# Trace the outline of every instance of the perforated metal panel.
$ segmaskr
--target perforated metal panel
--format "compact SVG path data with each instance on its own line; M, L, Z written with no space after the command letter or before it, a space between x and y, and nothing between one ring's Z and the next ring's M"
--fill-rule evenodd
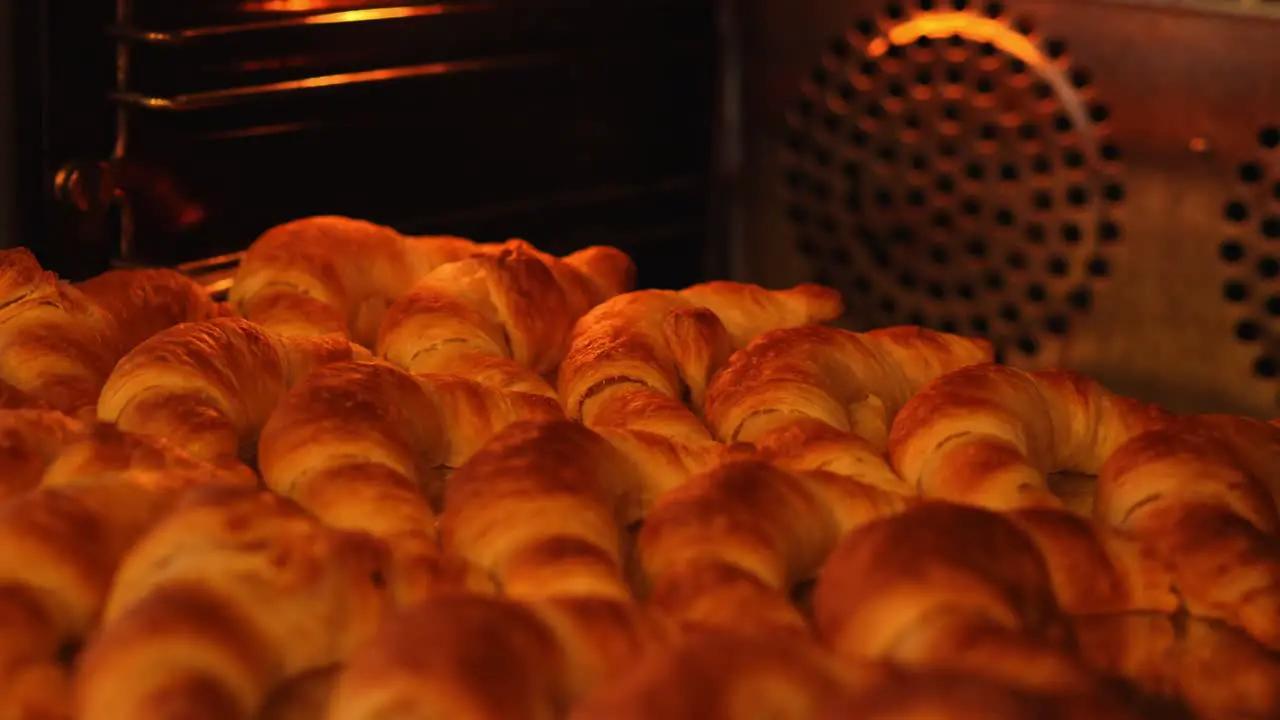
M760 0L742 4L744 183L739 198L743 275L771 285L815 278L844 290L854 328L907 322L991 337L1009 362L1026 366L1061 365L1089 371L1115 389L1186 410L1221 410L1268 416L1280 414L1280 178L1280 6L1216 3L1031 2Z

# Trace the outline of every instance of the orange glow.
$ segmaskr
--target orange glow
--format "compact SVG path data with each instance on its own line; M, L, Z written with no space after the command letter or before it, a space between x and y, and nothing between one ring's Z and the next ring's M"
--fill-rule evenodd
M481 60L435 63L319 76L259 85L237 87L169 97L157 97L134 93L117 93L113 95L115 99L132 105L164 110L186 110L223 105L241 99L280 94L315 88L363 84L410 78L489 69L506 66L516 66L529 62L531 58L508 58L500 60Z
M867 54L871 57L878 57L886 53L891 45L907 45L921 38L942 39L957 35L976 42L987 42L1033 67L1042 67L1047 64L1045 57L1031 40L1021 33L998 21L964 12L939 12L919 16L891 28L886 36L874 39L867 47Z
M446 10L442 5L433 5L422 7L400 7L344 11L311 16L304 19L305 24L332 24L349 23L395 19L417 16L442 15Z
M253 12L265 12L298 13L319 11L332 9L338 7L349 6L354 3L348 0L251 0L241 3L241 9Z
M441 3L423 6L383 7L364 9L340 9L372 3L349 0L259 0L241 3L241 9L251 12L300 14L309 13L320 13L300 20L307 24L331 24L393 19L420 16L441 15L456 9L447 4Z
M872 58L877 58L887 53L890 47L908 45L922 38L941 40L955 36L979 43L989 43L1003 53L1019 59L1053 88L1058 100L1086 136L1092 136L1092 126L1079 95L1070 84L1062 68L1043 54L1032 39L1002 22L966 12L932 12L916 16L889 29L885 35L875 38L868 43L865 53ZM1086 152L1093 154L1092 144L1086 144Z

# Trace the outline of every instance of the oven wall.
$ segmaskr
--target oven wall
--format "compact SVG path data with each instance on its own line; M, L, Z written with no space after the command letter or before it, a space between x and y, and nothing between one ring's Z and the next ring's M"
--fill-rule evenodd
M1280 410L1280 92L1280 2L1186 2L881 0L743 0L744 181L738 202L746 277L776 286L814 278L844 290L853 327L915 323L994 338L1008 361L1028 367L1059 365L1085 370L1117 390L1187 411L1222 410L1272 417Z
M16 160L15 147L16 133L14 119L14 59L12 35L13 3L0 3L0 40L5 51L0 53L0 247L10 247L17 244L18 224L16 213Z
M263 13L221 0L176 6L172 2L137 0L120 24L130 70L115 94L122 110L119 149L132 196L120 256L127 262L170 264L241 249L267 226L306 214L335 213L364 217L413 234L452 233L488 240L519 236L556 253L599 242L617 245L636 256L643 285L680 286L715 273L710 203L717 44L712 0L554 0L400 4L345 0L291 3L299 12Z
M74 280L116 265L185 264L240 250L270 225L303 215L337 213L363 217L415 234L452 233L489 240L519 235L556 253L595 243L617 244L636 256L644 285L677 286L723 274L724 254L712 205L717 46L714 0L559 0L434 3L423 0L290 0L286 2L33 0L4 6L16 15L10 39L21 68L14 92L18 160L5 163L17 180L3 195L16 242L32 247L45 265Z

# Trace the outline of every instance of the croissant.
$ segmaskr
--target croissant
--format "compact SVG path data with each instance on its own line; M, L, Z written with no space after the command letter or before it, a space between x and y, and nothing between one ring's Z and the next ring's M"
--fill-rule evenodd
M213 301L205 289L181 273L165 268L111 270L77 284L76 288L101 307L118 323L120 332L120 354L126 353L148 338L172 326L187 322L201 321L230 314L230 308Z
M378 354L413 373L440 372L467 374L477 355L504 359L537 375L549 375L559 365L572 324L585 312L603 300L630 289L635 267L624 253L613 248L592 247L560 259L541 253L522 241L509 241L497 250L438 267L392 304L384 316L377 340ZM606 287L599 284L600 278L616 278L616 284ZM543 394L552 394L548 386Z
M320 365L369 355L337 334L320 338L279 336L253 323L236 318L218 318L207 322L178 325L150 338L120 360L103 387L97 406L98 418L131 432L167 437L202 458L218 460L239 458L251 463L260 430L287 389Z
M872 663L839 663L815 646L789 638L752 636L726 632L688 633L676 647L655 652L588 696L570 715L571 720L743 720L767 717L814 720L929 718L939 720L1042 720L1135 720L1142 716L1127 703L1103 691L1065 695L1031 693L975 677L898 668Z
M441 470L460 466L500 429L515 421L564 417L556 399L493 389L465 379L439 375L414 376L381 362L347 362L328 365L315 371L286 394L262 430L258 451L259 468L267 488L293 499L331 526L367 532L386 541L396 558L389 581L401 603L413 602L452 576L438 553L432 499L438 504L442 481Z
M61 413L47 410L0 410L0 504L12 499L39 485L49 464L53 462L71 438L83 432L83 424Z
M62 486L85 482L127 482L154 489L198 482L232 482L254 484L257 480L248 468L241 466L217 467L194 457L164 439L126 433L111 425L99 423L84 423L57 412L44 410L0 410L0 504L38 487Z
M472 596L438 597L395 618L353 657L341 675L329 709L328 720L373 720L377 718L479 720L541 720L559 717L580 698L636 662L671 642L672 630L638 605L598 598L560 598L531 603Z
M325 718L338 677L340 666L331 666L307 672L289 680L276 688L255 720L316 720Z
M117 360L142 338L177 322L205 319L215 314L215 306L197 285L174 270L116 270L77 286L59 282L54 274L43 270L28 249L0 250L0 388L0 401L6 407L47 407L73 414L94 406L98 393Z
M366 536L329 529L283 498L247 488L203 488L193 491L128 553L116 576L99 631L82 653L75 689L76 716L85 720L154 717L213 718L224 720L256 717L272 691L287 679L340 662L373 633L389 605L383 574L385 560L380 545Z
M389 304L434 268L469 256L481 247L468 240L448 236L412 238L401 235L393 229L361 220L335 216L316 216L294 220L271 228L253 242L247 250L236 273L229 300L238 314L279 334L319 336L337 332L348 334L355 342L372 348L381 319Z
M915 391L928 382L952 370L992 359L992 346L985 341L910 327L898 327L859 333L821 326L807 326L766 333L734 355L708 391L705 413L709 425L721 440L748 442L801 419L817 420L843 432L854 433L882 447L895 414Z
M989 363L947 374L915 394L895 418L887 449L897 472L927 496L999 509L1036 506L1063 507L1063 502L1048 488L1048 473L1065 471L1096 475L1105 460L1125 441L1166 421L1167 415L1158 409L1111 393L1094 381L1075 373L1055 370L1028 372Z
M601 303L577 321L557 380L561 398L569 415L600 433L648 477L641 483L648 505L663 490L718 463L726 451L691 408L700 408L708 381L734 350L735 338L745 338L773 327L830 320L844 310L837 291L810 284L783 291L771 291L751 285L718 281L680 291L647 290L624 294ZM755 315L745 316L726 310L741 302L753 308ZM710 307L722 308L734 326L730 330Z
M1141 700L1136 702L1104 690L1089 693L1053 694L1028 692L981 679L950 674L910 672L854 692L847 692L827 708L820 720L898 720L904 718L927 718L931 720L970 720L976 718L987 720L1138 720L1155 717L1170 719L1180 717L1163 708L1156 714L1148 714Z
M633 664L630 670L603 684L578 704L568 716L573 720L744 720L763 717L814 720L852 687L872 684L882 675L873 668L842 664L813 644L782 636L767 637L716 631L689 632L667 651L659 650Z
M1080 617L1073 620L1082 658L1094 671L1126 679L1153 697L1160 697L1170 702L1184 702L1203 720L1226 720L1230 718L1260 718L1280 716L1280 656L1266 650L1243 633L1208 621L1149 614L1130 614Z
M51 409L47 403L19 389L13 385L0 378L0 410L19 409L33 409L46 410Z
M888 472L863 476L867 479L893 478L882 488L826 471L787 472L758 459L737 459L726 462L663 495L648 514L637 540L638 559L651 588L651 602L670 616L688 622L756 632L778 631L809 635L807 620L790 600L790 592L799 582L810 580L843 534L876 518L899 512L908 506L907 487Z
M446 487L440 530L444 551L467 559L494 579L506 595L518 598L589 596L626 600L632 597L626 575L623 529L644 515L643 476L602 437L579 424L564 421L515 423L503 430L452 475Z
M1064 371L1023 372L990 364L968 368L943 377L913 397L895 421L889 444L894 466L908 482L917 482L925 495L999 509L1017 507L1063 508L1064 504L1048 487L1047 473L1064 469L1098 475L1094 499L1083 508L1105 526L1134 535L1173 573L1166 581L1175 598L1113 607L1112 611L1185 609L1193 615L1221 620L1243 628L1266 645L1280 647L1280 542L1274 537L1280 525L1277 513L1275 459L1280 458L1280 428L1260 421L1224 417L1174 418L1162 411L1110 393L1092 380Z
M196 460L179 449L157 439L126 435L109 426L85 426L54 411L16 411L0 412L0 426L19 429L24 422L38 430L25 436L6 433L6 450L17 451L35 488L0 505L0 718L59 717L66 715L68 662L78 644L95 625L103 607L114 571L124 553L185 488L201 485L254 486L251 474L225 472ZM23 439L34 444L21 452Z
M1280 650L1280 522L1277 517L1277 497L1264 478L1274 478L1276 453L1280 446L1280 427L1246 418L1194 417L1174 420L1132 438L1109 455L1098 476L1094 512L1099 523L1133 533L1154 547L1173 575L1167 582L1182 608L1192 616L1217 619L1243 629L1266 646Z
M728 282L713 282L679 291L648 290L624 294L603 303L581 318L572 332L570 347L559 373L559 390L569 415L594 427L596 414L608 407L610 395L628 385L641 386L669 399L686 400L699 408L710 376L723 364L733 350L766 330L832 320L843 312L843 304L837 291L815 285L801 285L789 290L771 291L752 285Z
M846 535L822 566L813 597L815 628L838 655L853 659L886 660L909 666L968 673L1034 691L1081 692L1096 689L1093 677L1073 655L1072 628L1055 594L1055 580L1045 556L1015 521L985 510L941 503L922 503L902 513L868 523ZM1060 574L1096 572L1096 568L1067 555L1057 569Z

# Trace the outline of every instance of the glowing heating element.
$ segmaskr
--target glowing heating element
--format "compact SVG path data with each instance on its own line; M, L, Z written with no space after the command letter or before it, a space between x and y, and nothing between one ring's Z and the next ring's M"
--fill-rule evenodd
M951 11L920 14L889 29L886 34L869 41L865 52L868 57L877 58L887 53L891 46L906 46L922 38L938 40L959 36L976 43L989 43L1004 53L1020 60L1052 86L1064 107L1087 138L1093 138L1092 126L1079 96L1071 85L1062 68L1047 57L1031 38L1000 21L968 13ZM1091 142L1085 144L1084 151L1092 156L1095 150Z

